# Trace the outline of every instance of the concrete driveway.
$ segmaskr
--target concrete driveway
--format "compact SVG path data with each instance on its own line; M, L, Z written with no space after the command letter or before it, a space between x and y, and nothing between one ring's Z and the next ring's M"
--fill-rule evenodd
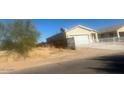
M97 43L91 44L88 46L87 47L100 49L115 50L119 50L124 51L124 44L115 43L109 42L111 43L107 42L109 43Z

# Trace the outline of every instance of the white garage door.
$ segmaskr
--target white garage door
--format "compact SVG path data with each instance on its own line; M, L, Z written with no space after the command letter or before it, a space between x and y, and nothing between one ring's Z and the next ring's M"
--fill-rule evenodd
M83 45L89 44L89 40L88 35L82 35L80 36L74 36L75 44L76 47L83 47Z

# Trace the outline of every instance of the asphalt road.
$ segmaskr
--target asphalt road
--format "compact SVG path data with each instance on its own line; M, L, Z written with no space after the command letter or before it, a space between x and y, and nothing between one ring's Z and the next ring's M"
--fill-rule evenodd
M18 71L13 72L11 73L18 74L108 74L106 73L115 74L119 74L124 73L124 55L113 55L111 56L105 56L96 58L88 59L80 59L64 62L55 63L51 64L43 65L36 67L34 67Z

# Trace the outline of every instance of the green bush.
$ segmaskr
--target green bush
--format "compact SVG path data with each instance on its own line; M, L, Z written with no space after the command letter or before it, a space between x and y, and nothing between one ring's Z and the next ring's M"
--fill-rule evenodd
M6 24L0 24L0 36L3 36L1 37L0 38L1 42L0 43L1 46L0 46L2 50L5 50L9 52L18 52L16 53L20 54L24 56L27 55L27 54L32 48L36 46L37 40L39 36L39 34L32 23L31 20L16 20L12 23L4 25Z

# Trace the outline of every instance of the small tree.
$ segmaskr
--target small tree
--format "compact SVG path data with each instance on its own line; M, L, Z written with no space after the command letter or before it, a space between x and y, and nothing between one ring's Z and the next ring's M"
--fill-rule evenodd
M2 44L4 39L5 39L5 37L7 30L6 32L6 28L5 24L1 23L0 24L0 50L2 48Z
M3 38L2 37L1 45L1 49L6 50L10 52L15 51L13 52L17 52L17 53L22 55L25 56L29 51L30 50L37 45L36 44L36 43L39 36L39 34L36 30L34 26L31 21L32 20L15 20L14 22L7 25L6 24L5 30L6 30L4 34L5 34Z

